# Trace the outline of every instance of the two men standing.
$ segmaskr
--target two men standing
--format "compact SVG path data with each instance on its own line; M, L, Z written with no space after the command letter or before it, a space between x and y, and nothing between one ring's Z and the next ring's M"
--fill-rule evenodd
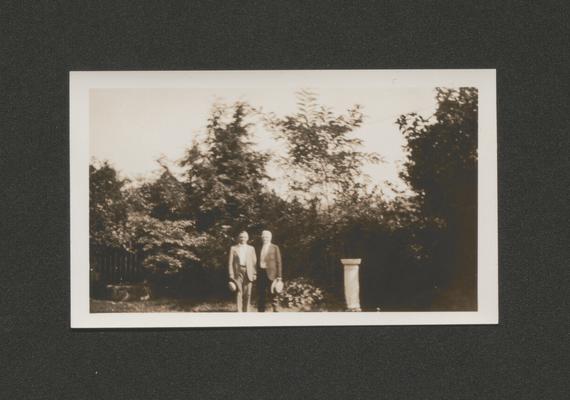
M246 231L240 233L239 238L239 244L231 247L229 257L229 273L230 281L234 283L236 287L236 292L237 308L238 312L246 311L250 311L250 304L252 285L257 277L257 271L259 271L258 292L258 311L263 312L266 310L266 301L268 296L274 313L277 310L277 301L276 294L272 289L272 284L282 281L282 262L281 253L279 247L271 242L272 238L271 232L264 230L261 235L263 244L260 251L259 264L259 269L257 269L258 260L255 249L251 246L247 244L249 237Z

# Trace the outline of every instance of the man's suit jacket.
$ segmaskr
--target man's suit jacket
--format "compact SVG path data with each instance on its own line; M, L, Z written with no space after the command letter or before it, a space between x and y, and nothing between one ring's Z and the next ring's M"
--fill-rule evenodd
M247 249L246 254L246 268L247 276L250 281L254 281L256 276L256 267L257 259L255 250L253 246L246 245ZM239 244L231 247L229 254L229 261L228 265L230 278L237 278L240 266L239 253Z
M261 267L261 262L264 261L266 266L265 270L269 279L272 280L279 277L280 279L282 276L282 259L280 250L278 246L274 244L270 244L268 250L267 248L266 254L262 254L263 248L261 246L260 253L259 267L262 272L263 270Z

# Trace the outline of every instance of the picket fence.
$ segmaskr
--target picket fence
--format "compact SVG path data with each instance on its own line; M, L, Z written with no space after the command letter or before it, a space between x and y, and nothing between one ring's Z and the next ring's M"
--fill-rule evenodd
M142 257L138 254L134 252L130 252L123 249L108 248L102 249L92 249L90 256L90 261L91 279L93 283L134 283L141 282L144 278L144 270L142 266Z

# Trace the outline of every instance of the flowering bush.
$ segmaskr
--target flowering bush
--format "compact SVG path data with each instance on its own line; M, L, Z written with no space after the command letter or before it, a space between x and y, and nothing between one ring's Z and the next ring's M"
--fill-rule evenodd
M313 285L307 279L299 278L285 283L284 290L277 296L280 306L288 308L296 308L309 309L313 306L320 304L324 299L324 294L323 290Z

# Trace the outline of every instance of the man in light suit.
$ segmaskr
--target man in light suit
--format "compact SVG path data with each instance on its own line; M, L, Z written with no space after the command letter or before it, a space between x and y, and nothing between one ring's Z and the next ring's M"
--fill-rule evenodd
M258 312L264 312L266 308L266 298L268 295L274 312L277 312L277 298L276 294L271 292L271 287L274 280L282 280L282 261L280 249L277 245L271 243L272 237L272 232L265 230L262 233L262 239L263 245L260 252L259 265L260 278L258 284Z
M237 308L237 312L250 311L250 301L252 288L252 284L256 279L256 267L257 259L254 247L247 244L249 237L247 232L244 231L239 234L239 244L231 247L229 254L229 278L235 282L237 286L236 294Z

